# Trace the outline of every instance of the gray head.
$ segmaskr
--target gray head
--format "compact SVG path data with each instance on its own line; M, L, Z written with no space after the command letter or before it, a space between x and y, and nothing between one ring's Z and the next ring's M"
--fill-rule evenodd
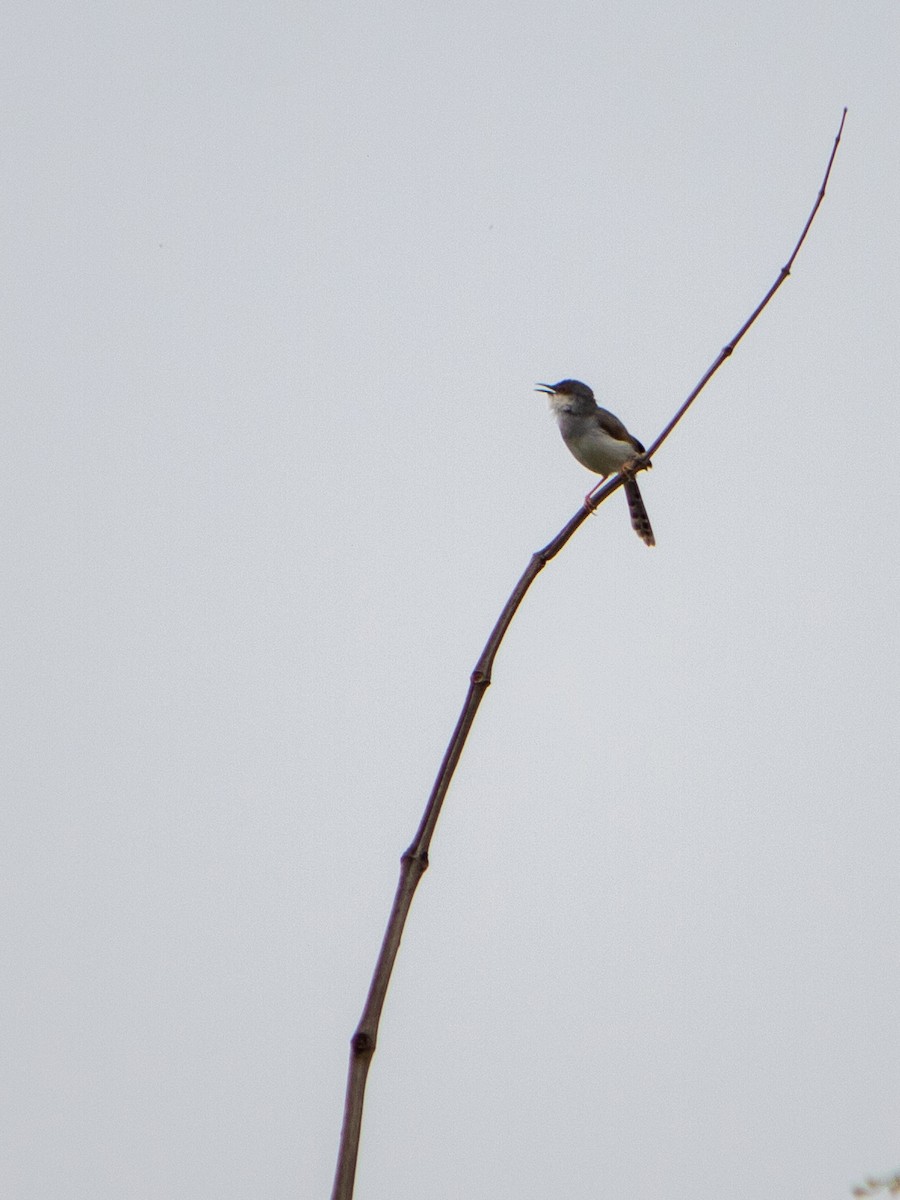
M571 379L565 379L553 385L545 384L538 384L535 390L545 393L549 396L551 409L556 412L569 412L578 415L585 415L594 411L597 407L592 389L582 381Z

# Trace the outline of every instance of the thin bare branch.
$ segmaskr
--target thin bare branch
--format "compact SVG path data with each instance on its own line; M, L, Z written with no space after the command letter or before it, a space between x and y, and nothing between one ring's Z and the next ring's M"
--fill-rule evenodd
M777 278L756 308L734 336L725 346L673 417L647 451L646 458L652 457L680 421L699 394L756 321L788 276L824 198L831 171L840 142L847 114L845 107L819 192L802 232L787 262L782 268Z
M402 856L399 881L366 1002L357 1028L352 1037L344 1115L332 1200L352 1200L367 1074L376 1047L378 1026L401 937L416 887L428 866L428 853L442 804L484 694L490 685L494 660L505 633L530 586L546 564L557 555L591 513L626 481L621 473L607 481L544 548L535 552L507 601L471 674L467 695L413 841ZM638 470L656 452L719 367L733 351L787 277L823 199L847 113L845 108L818 197L790 258L769 291L732 340L727 344L675 415L637 465Z

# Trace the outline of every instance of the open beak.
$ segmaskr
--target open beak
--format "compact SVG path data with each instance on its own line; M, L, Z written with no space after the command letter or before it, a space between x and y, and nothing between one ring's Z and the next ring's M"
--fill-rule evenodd
M534 390L545 394L552 395L556 395L555 389L550 385L542 383L536 385Z

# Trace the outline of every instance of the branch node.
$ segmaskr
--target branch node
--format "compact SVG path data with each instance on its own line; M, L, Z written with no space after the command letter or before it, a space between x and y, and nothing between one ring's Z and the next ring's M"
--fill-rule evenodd
M367 1032L363 1031L357 1031L351 1039L351 1048L354 1055L359 1056L367 1055L371 1057L375 1049L375 1040L373 1036Z
M429 863L429 859L427 851L423 850L417 850L412 846L405 851L401 857L401 864L418 867L419 878L428 869Z

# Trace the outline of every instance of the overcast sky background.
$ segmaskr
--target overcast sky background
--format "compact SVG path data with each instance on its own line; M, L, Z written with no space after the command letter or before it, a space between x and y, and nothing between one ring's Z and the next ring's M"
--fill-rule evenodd
M897 4L550 3L158 3L70 5L38 1L6 13L0 48L4 118L3 695L2 1193L16 1200L284 1200L327 1196L334 1166L350 1036L360 1013L398 874L486 634L529 557L574 513L592 478L567 454L535 382L578 376L648 444L779 273L813 204L845 103L850 112L828 195L791 278L641 481L659 545L650 551L634 536L618 493L538 579L509 633L438 828L390 988L368 1092L357 1186L359 1200L631 1196L637 1200L837 1200L866 1175L900 1167L898 684L900 11Z

